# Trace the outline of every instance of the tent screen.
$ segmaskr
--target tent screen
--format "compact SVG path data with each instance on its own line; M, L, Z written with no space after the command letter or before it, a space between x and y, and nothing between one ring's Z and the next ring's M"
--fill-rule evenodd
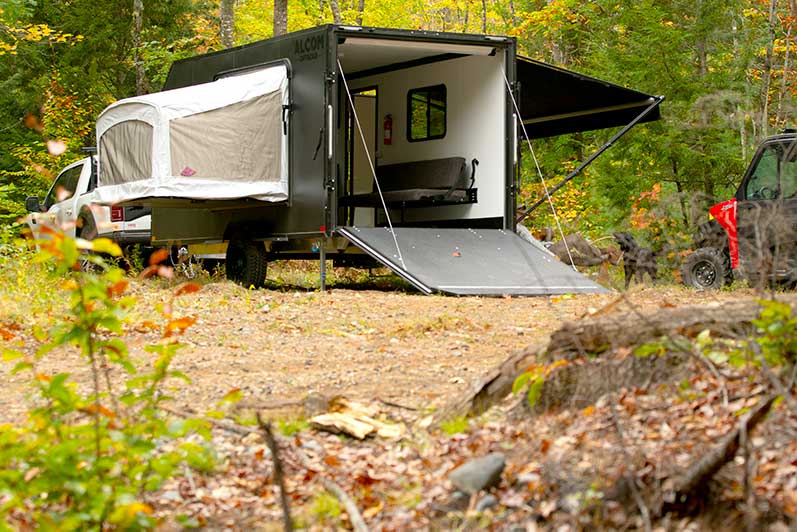
M145 122L137 120L130 120L114 125L105 132L100 140L99 153L101 164L101 182L105 185L116 185L150 178L152 173L152 161L153 129L151 125Z
M281 173L281 153L283 132L282 111L282 94L278 91L216 109L172 120L170 124L171 175L205 179L247 182L256 181L279 182Z

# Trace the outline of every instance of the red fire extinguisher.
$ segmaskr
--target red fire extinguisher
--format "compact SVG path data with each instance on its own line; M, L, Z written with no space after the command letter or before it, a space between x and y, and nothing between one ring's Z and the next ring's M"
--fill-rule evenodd
M392 141L393 121L391 114L387 114L384 119L384 126L383 141L384 145L392 145Z

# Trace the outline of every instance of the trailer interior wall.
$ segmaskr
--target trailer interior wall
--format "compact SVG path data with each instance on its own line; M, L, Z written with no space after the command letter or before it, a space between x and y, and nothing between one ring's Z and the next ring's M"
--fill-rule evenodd
M381 128L385 116L389 114L393 117L393 138L391 146L378 141L377 164L384 165L449 157L463 157L469 162L474 158L479 160L474 187L478 188L478 203L452 206L406 209L406 220L431 221L435 220L501 218L504 214L506 159L505 131L506 91L503 77L504 53L499 50L493 56L485 55L466 56L417 66L353 80L350 84L352 90L377 86L376 128ZM433 86L445 84L447 99L446 135L440 139L410 142L407 135L408 92L413 89ZM367 130L363 133L367 141L375 137L376 132ZM361 145L360 135L356 134L354 143Z

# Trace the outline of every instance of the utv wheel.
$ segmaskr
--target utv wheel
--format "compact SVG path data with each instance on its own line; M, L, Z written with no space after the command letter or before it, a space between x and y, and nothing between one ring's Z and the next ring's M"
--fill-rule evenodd
M694 288L704 290L710 289L715 290L731 284L732 280L730 267L728 259L722 251L716 248L705 247L697 249L687 257L682 270L682 279L685 284Z
M231 240L228 245L226 255L226 273L228 279L247 288L251 286L258 287L264 287L267 270L267 260L265 247L262 242L256 242L245 240Z

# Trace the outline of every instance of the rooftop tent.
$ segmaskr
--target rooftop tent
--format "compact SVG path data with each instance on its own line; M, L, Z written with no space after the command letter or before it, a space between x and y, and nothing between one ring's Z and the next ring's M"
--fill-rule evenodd
M288 151L286 114L282 110L289 102L287 66L279 64L222 78L212 82L121 100L106 108L97 119L97 136L100 165L99 187L96 193L100 202L113 203L145 198L219 199L248 198L271 202L288 200Z
M581 131L585 131L625 125L631 122L656 100L650 95L524 57L517 56L517 78L521 86L520 113L530 138L540 138ZM643 118L642 122L657 120L661 115L657 106Z

